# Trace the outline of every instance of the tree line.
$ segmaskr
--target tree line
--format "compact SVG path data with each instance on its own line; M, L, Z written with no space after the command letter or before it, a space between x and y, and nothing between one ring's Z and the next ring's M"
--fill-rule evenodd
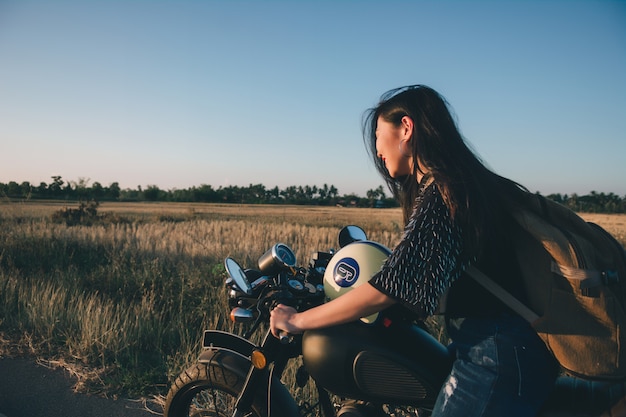
M247 186L230 186L214 188L213 186L205 184L184 189L164 190L155 185L149 185L144 188L139 186L135 189L121 189L117 181L105 186L98 182L94 182L90 185L89 180L82 178L77 181L64 181L61 176L53 176L49 184L42 182L37 186L27 181L19 183L15 181L0 184L0 198L23 199L43 199L73 201L81 201L94 200L100 202L106 201L191 202L218 203L322 205L340 205L362 207L397 207L395 200L386 196L382 186L375 189L368 190L364 198L355 194L340 194L338 189L333 185L314 186L289 186L282 189L278 187L268 188L261 184L251 184Z
M81 178L77 181L64 181L61 176L53 176L50 183L41 182L38 186L27 181L19 183L12 181L5 184L0 182L0 198L21 199L49 199L71 201L137 201L160 202L193 202L255 204L281 204L370 207L398 207L397 202L385 194L382 186L367 191L365 197L354 194L340 194L338 189L333 185L313 186L289 186L282 189L278 187L268 188L261 184L251 184L247 186L231 186L215 188L206 184L183 189L164 190L155 185L149 185L143 189L140 185L135 189L121 189L117 181L105 186L96 181L89 185L89 180ZM621 197L615 194L591 191L588 195L552 194L545 196L578 212L599 213L626 213L626 196Z

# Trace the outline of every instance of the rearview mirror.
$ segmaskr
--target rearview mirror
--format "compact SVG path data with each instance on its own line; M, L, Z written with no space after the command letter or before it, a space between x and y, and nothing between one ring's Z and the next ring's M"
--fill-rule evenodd
M342 228L339 234L339 244L341 248L347 245L356 241L362 241L367 240L367 236L364 230L358 226L354 225L349 225Z
M240 290L248 295L252 295L252 289L250 284L244 271L240 265L232 258L229 257L225 259L225 267L228 273L235 283Z

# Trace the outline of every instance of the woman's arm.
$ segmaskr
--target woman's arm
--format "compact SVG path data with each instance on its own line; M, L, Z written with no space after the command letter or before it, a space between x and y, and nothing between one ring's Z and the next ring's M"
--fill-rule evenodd
M294 308L283 305L279 305L271 311L270 324L272 332L277 338L280 330L293 334L300 333L307 330L337 325L353 321L373 314L393 305L396 301L369 284L365 284L355 288L335 299L312 309L299 313Z

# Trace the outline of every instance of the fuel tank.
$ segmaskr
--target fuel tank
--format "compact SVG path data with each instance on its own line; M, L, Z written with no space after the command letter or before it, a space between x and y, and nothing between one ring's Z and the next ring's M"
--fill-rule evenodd
M359 322L334 327L304 332L302 343L302 349L304 365L311 376L318 384L336 395L375 402L388 403L397 403L422 407L432 407L442 384L450 371L453 359L448 349L422 328L409 322L393 323L387 326L380 324L369 325Z

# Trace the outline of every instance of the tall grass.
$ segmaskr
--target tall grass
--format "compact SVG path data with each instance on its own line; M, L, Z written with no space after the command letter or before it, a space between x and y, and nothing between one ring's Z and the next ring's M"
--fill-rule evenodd
M84 370L83 386L90 391L104 390L133 396L164 393L170 380L197 358L202 330L209 328L233 329L228 317L223 258L231 255L248 267L254 267L259 256L277 242L287 243L297 252L300 264L306 264L312 252L337 247L337 234L341 224L358 223L367 228L372 238L390 246L398 236L399 211L330 208L211 206L162 205L114 206L101 208L102 217L88 225L69 225L52 219L60 206L2 205L0 219L0 330L16 345L37 355L58 359Z

